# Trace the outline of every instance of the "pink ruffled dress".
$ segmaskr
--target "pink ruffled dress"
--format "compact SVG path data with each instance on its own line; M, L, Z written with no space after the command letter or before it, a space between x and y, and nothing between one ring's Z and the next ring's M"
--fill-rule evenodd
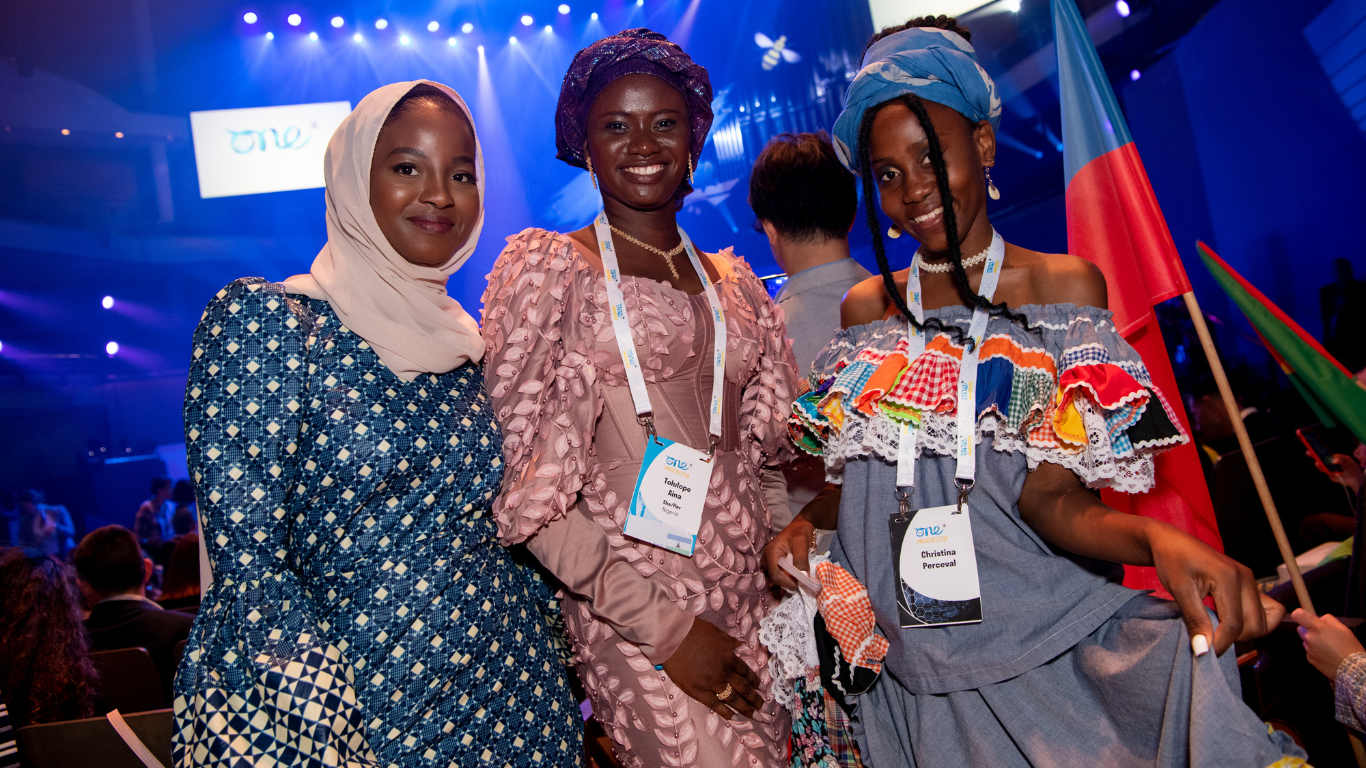
M720 275L717 287L726 314L728 335L722 440L694 556L688 558L622 535L647 439L638 423L609 317L605 283L595 256L585 255L566 235L529 228L514 237L495 263L483 301L487 387L504 435L505 472L501 495L492 506L501 538L507 544L523 543L565 586L563 609L580 675L600 720L626 766L781 766L791 728L787 713L768 694L767 652L757 637L759 623L773 605L760 554L770 537L770 511L787 504L785 484L777 467L795 456L785 428L798 376L781 314L747 264L728 250L704 255ZM660 436L701 448L708 444L707 407L711 389L713 337L705 294L693 296L651 279L624 277L622 286ZM709 621L743 643L736 652L762 678L767 703L754 719L723 720L681 691L659 667L682 643L696 617Z

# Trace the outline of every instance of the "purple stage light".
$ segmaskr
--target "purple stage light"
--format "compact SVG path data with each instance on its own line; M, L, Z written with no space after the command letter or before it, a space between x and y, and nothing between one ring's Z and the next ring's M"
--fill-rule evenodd
M115 341L110 341L105 346L106 353L111 357L117 355L119 351L119 344Z
M1131 12L1131 8L1126 0L1116 0L1115 7L1118 14L1122 17L1128 17Z
M255 24L258 20L258 16L256 13L248 11L243 16L243 21L247 24Z
M1135 81L1139 80L1141 76L1141 72L1137 69L1133 69L1129 74L1131 81Z
M111 296L107 295L102 298L101 305L106 310L112 309L115 303L115 299Z

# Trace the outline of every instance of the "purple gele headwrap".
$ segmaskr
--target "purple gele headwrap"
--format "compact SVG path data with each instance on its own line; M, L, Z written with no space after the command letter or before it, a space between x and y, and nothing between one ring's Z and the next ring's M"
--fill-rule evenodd
M694 167L702 150L713 119L711 105L712 91L707 70L693 61L679 46L671 42L663 35L645 28L637 28L623 31L595 42L576 54L564 79L556 113L556 135L557 157L572 166L587 169L584 156L586 123L593 101L608 84L624 75L645 73L660 78L678 90L685 98L691 130L691 153Z

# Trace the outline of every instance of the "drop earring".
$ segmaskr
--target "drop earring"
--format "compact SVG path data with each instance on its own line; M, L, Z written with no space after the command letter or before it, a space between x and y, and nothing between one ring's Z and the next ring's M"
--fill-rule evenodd
M694 172L690 152L687 161L687 182L691 185L693 181Z
M585 153L585 160L590 177L590 180L595 190L599 190L598 183L591 162L591 156Z
M989 166L984 168L985 172L988 196L993 200L1000 200L1000 192L999 190L992 180Z
M902 235L902 231L896 224L892 224L887 231L887 236L892 239L899 239Z

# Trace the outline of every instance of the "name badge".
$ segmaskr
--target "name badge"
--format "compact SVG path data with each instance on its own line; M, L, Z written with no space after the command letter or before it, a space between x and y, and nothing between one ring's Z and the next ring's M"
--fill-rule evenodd
M707 455L684 444L662 438L650 438L631 501L624 530L627 536L691 557L695 547L710 479L714 465Z
M902 628L980 623L982 619L979 579L968 506L954 504L915 511L907 515L892 515L889 522L898 587L897 598Z

